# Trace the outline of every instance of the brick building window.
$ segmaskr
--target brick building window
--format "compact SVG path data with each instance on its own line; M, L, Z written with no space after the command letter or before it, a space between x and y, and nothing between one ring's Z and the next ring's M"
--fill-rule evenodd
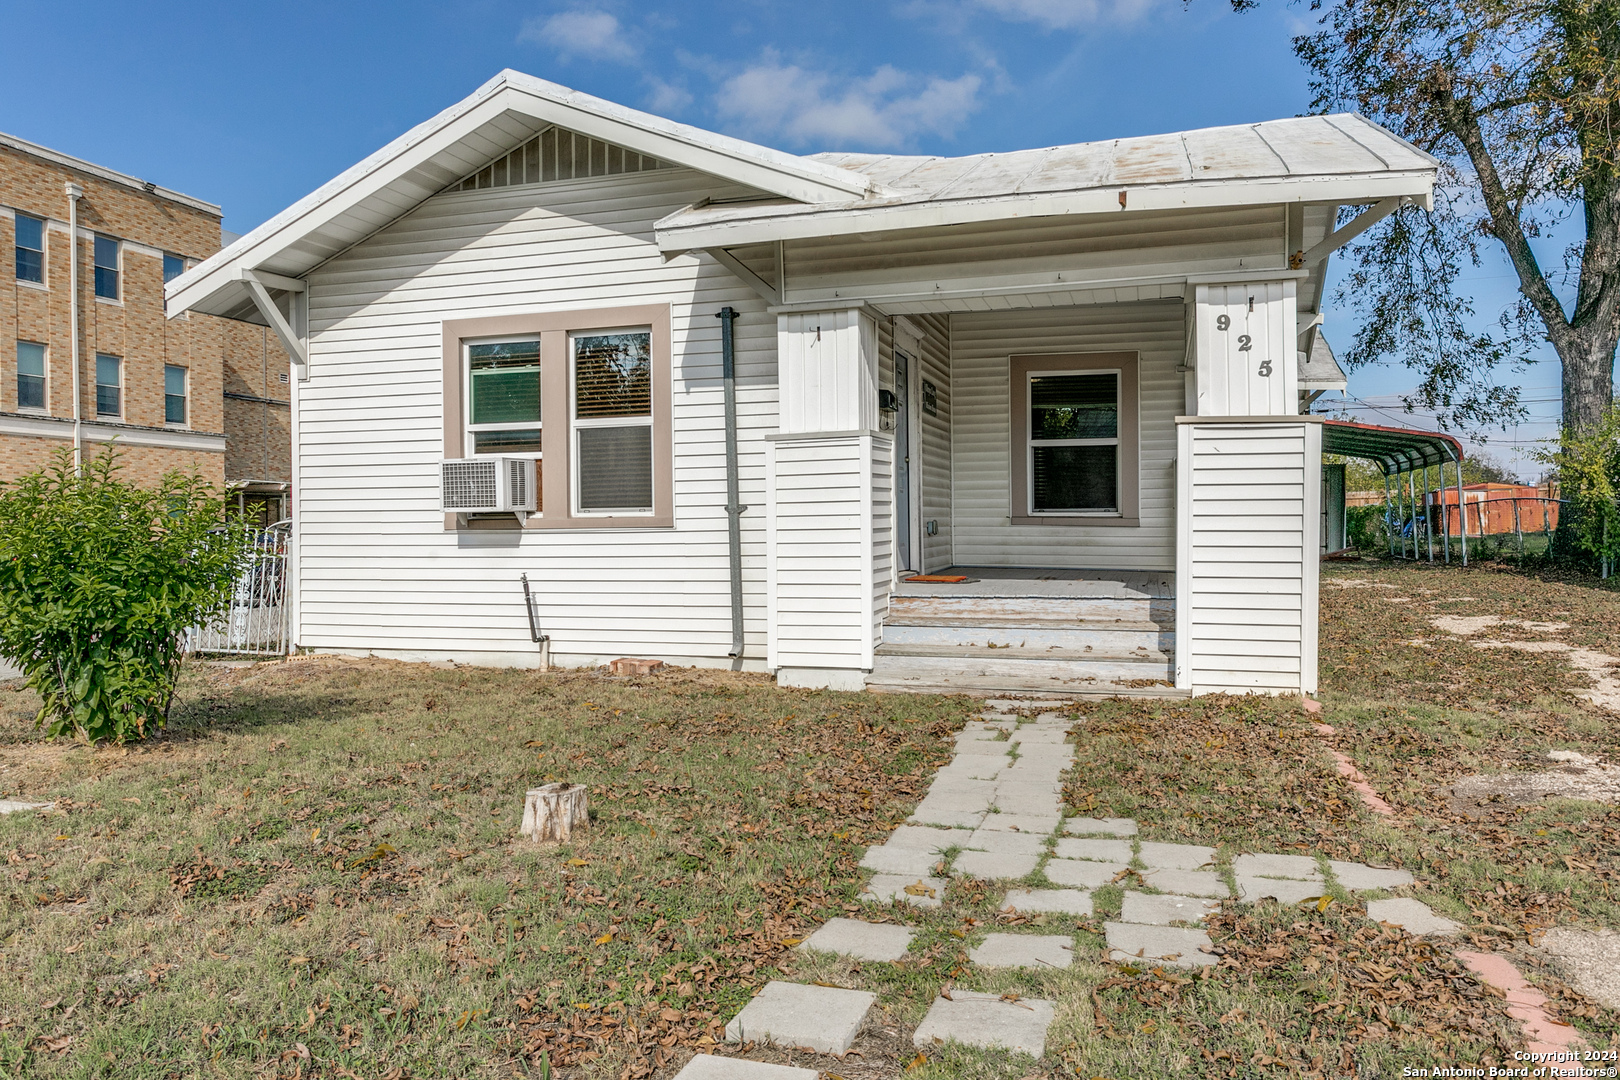
M185 269L185 261L181 256L165 253L163 257L163 280L165 284L182 274Z
M120 243L115 239L97 235L94 241L94 289L96 297L112 300L118 300L120 296Z
M187 423L187 383L188 371L184 366L166 365L164 370L165 378L165 424L183 425Z
M46 409L46 349L43 344L21 341L17 341L17 404L19 409L35 409L42 410Z
M120 417L122 413L122 360L118 357L99 353L96 358L96 410L98 416Z
M17 280L38 283L44 283L44 222L40 219L18 213L15 217L15 263Z

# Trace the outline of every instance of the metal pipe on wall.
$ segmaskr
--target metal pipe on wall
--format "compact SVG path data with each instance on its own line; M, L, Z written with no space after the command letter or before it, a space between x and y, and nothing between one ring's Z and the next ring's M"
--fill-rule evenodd
M77 234L77 203L84 193L80 184L69 182L64 187L69 203L70 316L72 380L73 458L76 473L82 471L83 443L81 385L80 331Z
M734 321L741 316L728 305L717 313L722 329L722 370L724 402L727 501L729 560L733 641L728 657L741 660L745 650L742 586L740 516L748 508L740 503L740 492L735 375Z

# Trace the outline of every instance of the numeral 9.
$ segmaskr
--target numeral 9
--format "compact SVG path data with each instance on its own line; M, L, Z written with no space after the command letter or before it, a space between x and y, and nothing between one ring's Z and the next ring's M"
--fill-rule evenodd
M1231 321L1228 315L1222 314L1217 317L1215 325L1218 330L1225 331L1230 328Z

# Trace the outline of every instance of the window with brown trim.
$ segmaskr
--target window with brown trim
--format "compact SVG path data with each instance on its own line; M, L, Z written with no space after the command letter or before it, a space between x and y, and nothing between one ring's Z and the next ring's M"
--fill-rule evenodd
M670 527L673 523L670 338L668 305L446 321L443 326L446 458L492 453L536 457L541 510L527 519L526 528ZM516 526L511 515L482 518L446 514L446 529Z
M1015 356L1010 358L1011 398L1011 517L1015 524L1088 525L1137 525L1139 517L1139 455L1137 433L1137 354L1130 353Z

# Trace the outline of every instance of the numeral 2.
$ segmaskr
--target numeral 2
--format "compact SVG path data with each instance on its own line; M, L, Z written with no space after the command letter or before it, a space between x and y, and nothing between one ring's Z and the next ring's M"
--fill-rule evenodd
M1250 351L1252 347L1252 336L1245 334L1238 336L1239 347L1239 351Z

